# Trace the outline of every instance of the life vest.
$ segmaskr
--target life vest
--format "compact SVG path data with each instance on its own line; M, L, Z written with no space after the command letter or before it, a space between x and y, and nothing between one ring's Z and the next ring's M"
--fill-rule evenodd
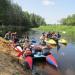
M24 54L27 55L31 55L33 53L29 50L25 50Z
M22 52L23 51L21 47L19 46L18 46L14 48L16 49L15 50L18 52Z

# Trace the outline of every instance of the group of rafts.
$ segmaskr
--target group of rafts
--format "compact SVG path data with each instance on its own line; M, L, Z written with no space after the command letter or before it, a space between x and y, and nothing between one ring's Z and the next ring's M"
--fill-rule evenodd
M53 46L51 45L56 45L57 44L55 40L51 38L52 39L47 38L49 39L45 38L47 39L40 39L42 40L47 44L45 45L40 44L38 45L34 45L33 43L36 43L34 39L33 41L32 39L32 44L29 44L30 41L27 39L25 40L25 44L23 45L25 45L23 49L22 50L21 46L16 46L15 49L18 53L17 56L19 58L23 58L24 59L24 63L28 65L26 66L31 69L33 68L33 61L34 57L35 59L39 58L37 59L41 58L45 58L47 63L48 63L56 67L58 67L57 61L56 60L54 56L50 53L50 48L51 50ZM64 39L59 39L58 42L63 44L67 44L67 41ZM43 52L44 50L45 52ZM27 45L27 46L26 47L26 45ZM48 51L46 51L46 50L47 50Z

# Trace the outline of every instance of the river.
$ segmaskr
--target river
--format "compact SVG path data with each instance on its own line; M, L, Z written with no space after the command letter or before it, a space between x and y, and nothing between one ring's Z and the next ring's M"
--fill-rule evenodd
M35 70L34 68L35 74L33 75L75 75L75 57L74 59L75 55L75 38L74 40L75 36L73 32L71 35L67 35L67 33L66 33L62 35L62 38L66 39L68 42L67 46L61 45L61 47L57 55L57 51L56 48L52 49L52 51L57 61L58 65L58 69L55 68L50 65L43 63L39 63L41 64L37 63L35 66ZM38 31L34 31L30 32L30 38L36 38L34 39L38 42L36 43L39 43L39 37L41 36L42 32Z

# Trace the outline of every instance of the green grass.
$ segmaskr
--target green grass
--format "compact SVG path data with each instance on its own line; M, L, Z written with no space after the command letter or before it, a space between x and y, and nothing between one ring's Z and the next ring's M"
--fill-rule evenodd
M69 26L57 25L52 25L48 26L41 26L37 28L32 28L35 29L43 31L54 31L59 32L57 31L61 32L64 31L68 33L72 33L75 32L75 26Z

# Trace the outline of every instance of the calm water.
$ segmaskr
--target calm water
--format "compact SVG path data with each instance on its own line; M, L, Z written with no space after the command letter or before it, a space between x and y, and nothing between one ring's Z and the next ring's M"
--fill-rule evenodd
M36 73L33 75L75 75L75 38L74 34L70 35L65 35L68 33L62 35L64 39L67 39L68 43L68 45L67 46L61 45L61 47L57 55L56 47L55 49L52 49L53 54L55 57L58 63L58 67L59 65L58 69L53 68L52 66L44 63L39 63L41 64L38 63L36 64L33 71ZM31 38L35 38L38 44L39 42L39 40L38 40L41 35L42 32L38 31L34 31L30 33L31 35L30 36Z

